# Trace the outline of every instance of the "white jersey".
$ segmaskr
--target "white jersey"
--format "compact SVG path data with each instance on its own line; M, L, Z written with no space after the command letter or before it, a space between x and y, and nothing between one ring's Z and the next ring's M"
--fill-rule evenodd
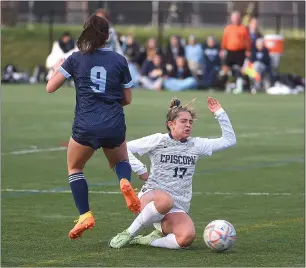
M229 119L224 109L220 109L214 114L219 123L222 131L222 137L213 139L208 138L190 137L184 142L175 140L168 134L163 134L159 133L128 142L127 144L129 156L129 160L133 171L140 175L147 172L146 166L133 155L137 152L139 155L148 154L151 164L149 177L142 189L143 192L149 189L157 189L165 191L171 195L174 201L174 207L181 209L188 213L192 196L192 180L195 170L196 164L200 156L210 156L214 152L233 146L236 142L235 134Z

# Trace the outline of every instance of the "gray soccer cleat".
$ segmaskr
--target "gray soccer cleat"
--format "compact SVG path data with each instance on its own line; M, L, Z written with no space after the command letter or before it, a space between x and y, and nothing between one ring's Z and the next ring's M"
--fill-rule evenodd
M132 238L133 238L129 233L127 229L126 230L118 234L114 237L113 237L109 243L109 246L113 248L117 248L118 249L129 243Z
M129 241L129 244L149 245L151 245L152 242L157 239L160 238L164 237L164 236L160 231L156 230L154 230L149 234L145 236L141 235L139 235L133 238Z

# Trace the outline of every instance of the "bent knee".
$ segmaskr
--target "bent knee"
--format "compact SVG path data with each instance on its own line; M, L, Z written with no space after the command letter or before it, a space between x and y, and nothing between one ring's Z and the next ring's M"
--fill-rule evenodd
M178 245L182 248L188 247L191 246L191 245L195 239L196 235L195 231L190 231L188 232L184 232L179 235L176 236L176 238Z
M173 208L174 204L173 198L167 193L162 191L158 191L158 192L156 195L154 202L156 208L161 214L165 214L167 213Z

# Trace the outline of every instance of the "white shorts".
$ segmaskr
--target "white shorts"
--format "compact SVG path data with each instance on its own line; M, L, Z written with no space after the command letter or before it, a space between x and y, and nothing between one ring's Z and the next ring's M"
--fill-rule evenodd
M138 198L141 199L141 197L145 195L147 193L155 189L150 189L142 188L138 194ZM166 216L168 214L181 212L182 213L186 213L185 211L179 208L173 207L167 214L166 212ZM161 222L156 222L158 223L153 223L154 228L162 233L163 233L162 231Z
M138 198L141 199L141 197L145 195L147 193L155 189L150 189L142 188L138 194ZM175 206L167 213L166 214L166 215L172 213L176 213L181 212L186 213L185 211L179 208L176 208Z

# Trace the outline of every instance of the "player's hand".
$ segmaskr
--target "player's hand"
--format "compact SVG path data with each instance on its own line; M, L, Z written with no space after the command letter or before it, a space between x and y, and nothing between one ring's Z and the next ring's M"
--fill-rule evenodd
M218 110L222 108L222 107L218 101L217 99L216 101L216 99L212 97L208 97L207 100L209 110L213 113L214 113Z
M54 72L55 71L58 70L59 67L64 63L65 59L63 58L57 62L53 67Z
M146 181L148 180L148 173L147 172L138 176L139 178L140 179Z

